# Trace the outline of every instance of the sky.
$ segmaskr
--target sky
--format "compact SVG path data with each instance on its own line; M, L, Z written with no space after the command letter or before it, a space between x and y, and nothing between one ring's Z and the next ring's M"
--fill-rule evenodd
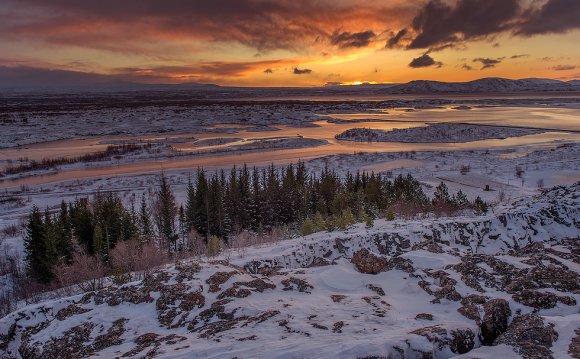
M235 86L317 86L329 83L397 83L420 79L447 81L466 81L484 77L580 79L580 0L269 0L0 0L0 84L38 84L122 81L150 83L210 83Z

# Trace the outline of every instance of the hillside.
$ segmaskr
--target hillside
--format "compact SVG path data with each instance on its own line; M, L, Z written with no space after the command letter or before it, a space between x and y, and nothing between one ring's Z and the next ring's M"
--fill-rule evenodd
M580 355L580 244L580 183L567 187L556 187L537 196L523 199L496 213L483 216L414 220L378 221L370 230L358 225L345 232L321 233L244 251L236 251L212 260L186 261L159 269L144 280L25 307L0 320L0 357L51 358L117 357L152 358L256 358L325 357L447 358L466 353L483 357L563 357Z
M466 82L444 82L424 80L411 81L407 83L393 86L383 90L381 92L387 94L415 94L438 93L506 93L529 92L559 92L576 91L577 87L570 83L549 79L534 79L534 78L515 80L503 78L484 78Z

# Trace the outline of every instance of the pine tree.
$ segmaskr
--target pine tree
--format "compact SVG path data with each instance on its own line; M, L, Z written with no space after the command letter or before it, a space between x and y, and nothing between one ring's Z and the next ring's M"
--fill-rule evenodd
M465 194L462 190L459 190L456 195L455 198L455 204L459 209L465 208L469 206L469 202L466 195Z
M61 258L63 258L66 263L70 263L72 261L73 249L73 233L71 220L69 214L68 207L64 199L61 203L61 208L58 220L59 234L59 240L57 244L57 250Z
M217 236L213 235L209 237L208 242L208 255L211 256L215 256L219 254L221 250L221 245L220 240Z
M52 278L51 268L47 256L47 248L45 240L45 229L41 214L38 208L34 206L28 220L27 227L27 232L24 241L24 245L26 258L27 270L30 276L41 283L48 283Z
M144 242L148 242L152 239L153 235L153 230L151 220L151 214L146 202L145 193L143 193L141 199L141 203L139 212L138 221L140 227L141 241Z
M159 188L157 192L156 201L156 215L158 231L161 239L167 246L168 250L176 249L175 219L177 214L177 207L174 195L167 180L166 176L162 173L160 180Z
M488 207L487 203L482 200L480 196L478 196L475 200L473 204L475 210L477 214L484 214L488 212Z
M302 236L306 236L316 232L316 229L314 221L310 218L308 216L303 222L300 228L300 233Z
M94 242L93 238L94 228L94 217L89 208L87 199L80 199L82 200L77 200L69 206L69 213L73 230L73 235L83 248L88 254L94 254Z
M197 185L195 193L195 198L193 210L193 226L200 235L207 237L209 236L208 219L208 183L203 170L198 170L197 175Z
M99 257L103 262L108 262L109 258L108 244L107 243L101 226L98 222L94 227L93 238L93 251L94 255Z
M187 225L186 220L185 211L182 205L180 205L179 210L178 220L179 232L179 242L176 247L176 250L182 250L183 247L186 242L187 232Z
M185 220L186 228L188 231L195 227L195 215L196 215L195 211L196 195L195 188L191 180L191 176L188 179L188 184L186 188L186 195L185 216Z
M440 182L440 183L435 189L435 190L433 198L433 203L435 204L442 205L449 204L451 201L447 186L444 182Z

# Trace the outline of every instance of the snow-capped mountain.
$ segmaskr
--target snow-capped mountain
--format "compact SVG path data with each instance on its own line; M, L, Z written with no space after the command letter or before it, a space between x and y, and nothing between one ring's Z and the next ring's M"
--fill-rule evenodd
M515 80L503 78L484 78L466 82L444 82L424 80L417 80L402 84L396 85L381 91L384 93L401 94L449 93L505 93L528 92L564 91L575 91L576 87L573 84L557 80L532 78Z

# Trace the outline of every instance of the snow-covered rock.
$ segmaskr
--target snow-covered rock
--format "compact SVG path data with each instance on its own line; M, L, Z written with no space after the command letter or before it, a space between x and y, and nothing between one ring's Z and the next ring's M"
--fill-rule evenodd
M580 182L572 186L553 188L538 196L521 200L498 213L479 217L429 219L410 221L379 221L371 230L358 226L342 233L322 233L253 249L239 258L233 252L219 260L185 261L159 269L142 281L24 307L0 320L0 358L72 358L97 357L221 358L242 357L265 358L332 357L447 358L464 355L482 357L533 357L540 352L543 357L564 357L577 350L580 302ZM356 253L384 259L386 263L376 275L360 273L349 260ZM551 295L556 299L547 306L534 307L524 296ZM530 332L535 335L533 344L528 341Z

